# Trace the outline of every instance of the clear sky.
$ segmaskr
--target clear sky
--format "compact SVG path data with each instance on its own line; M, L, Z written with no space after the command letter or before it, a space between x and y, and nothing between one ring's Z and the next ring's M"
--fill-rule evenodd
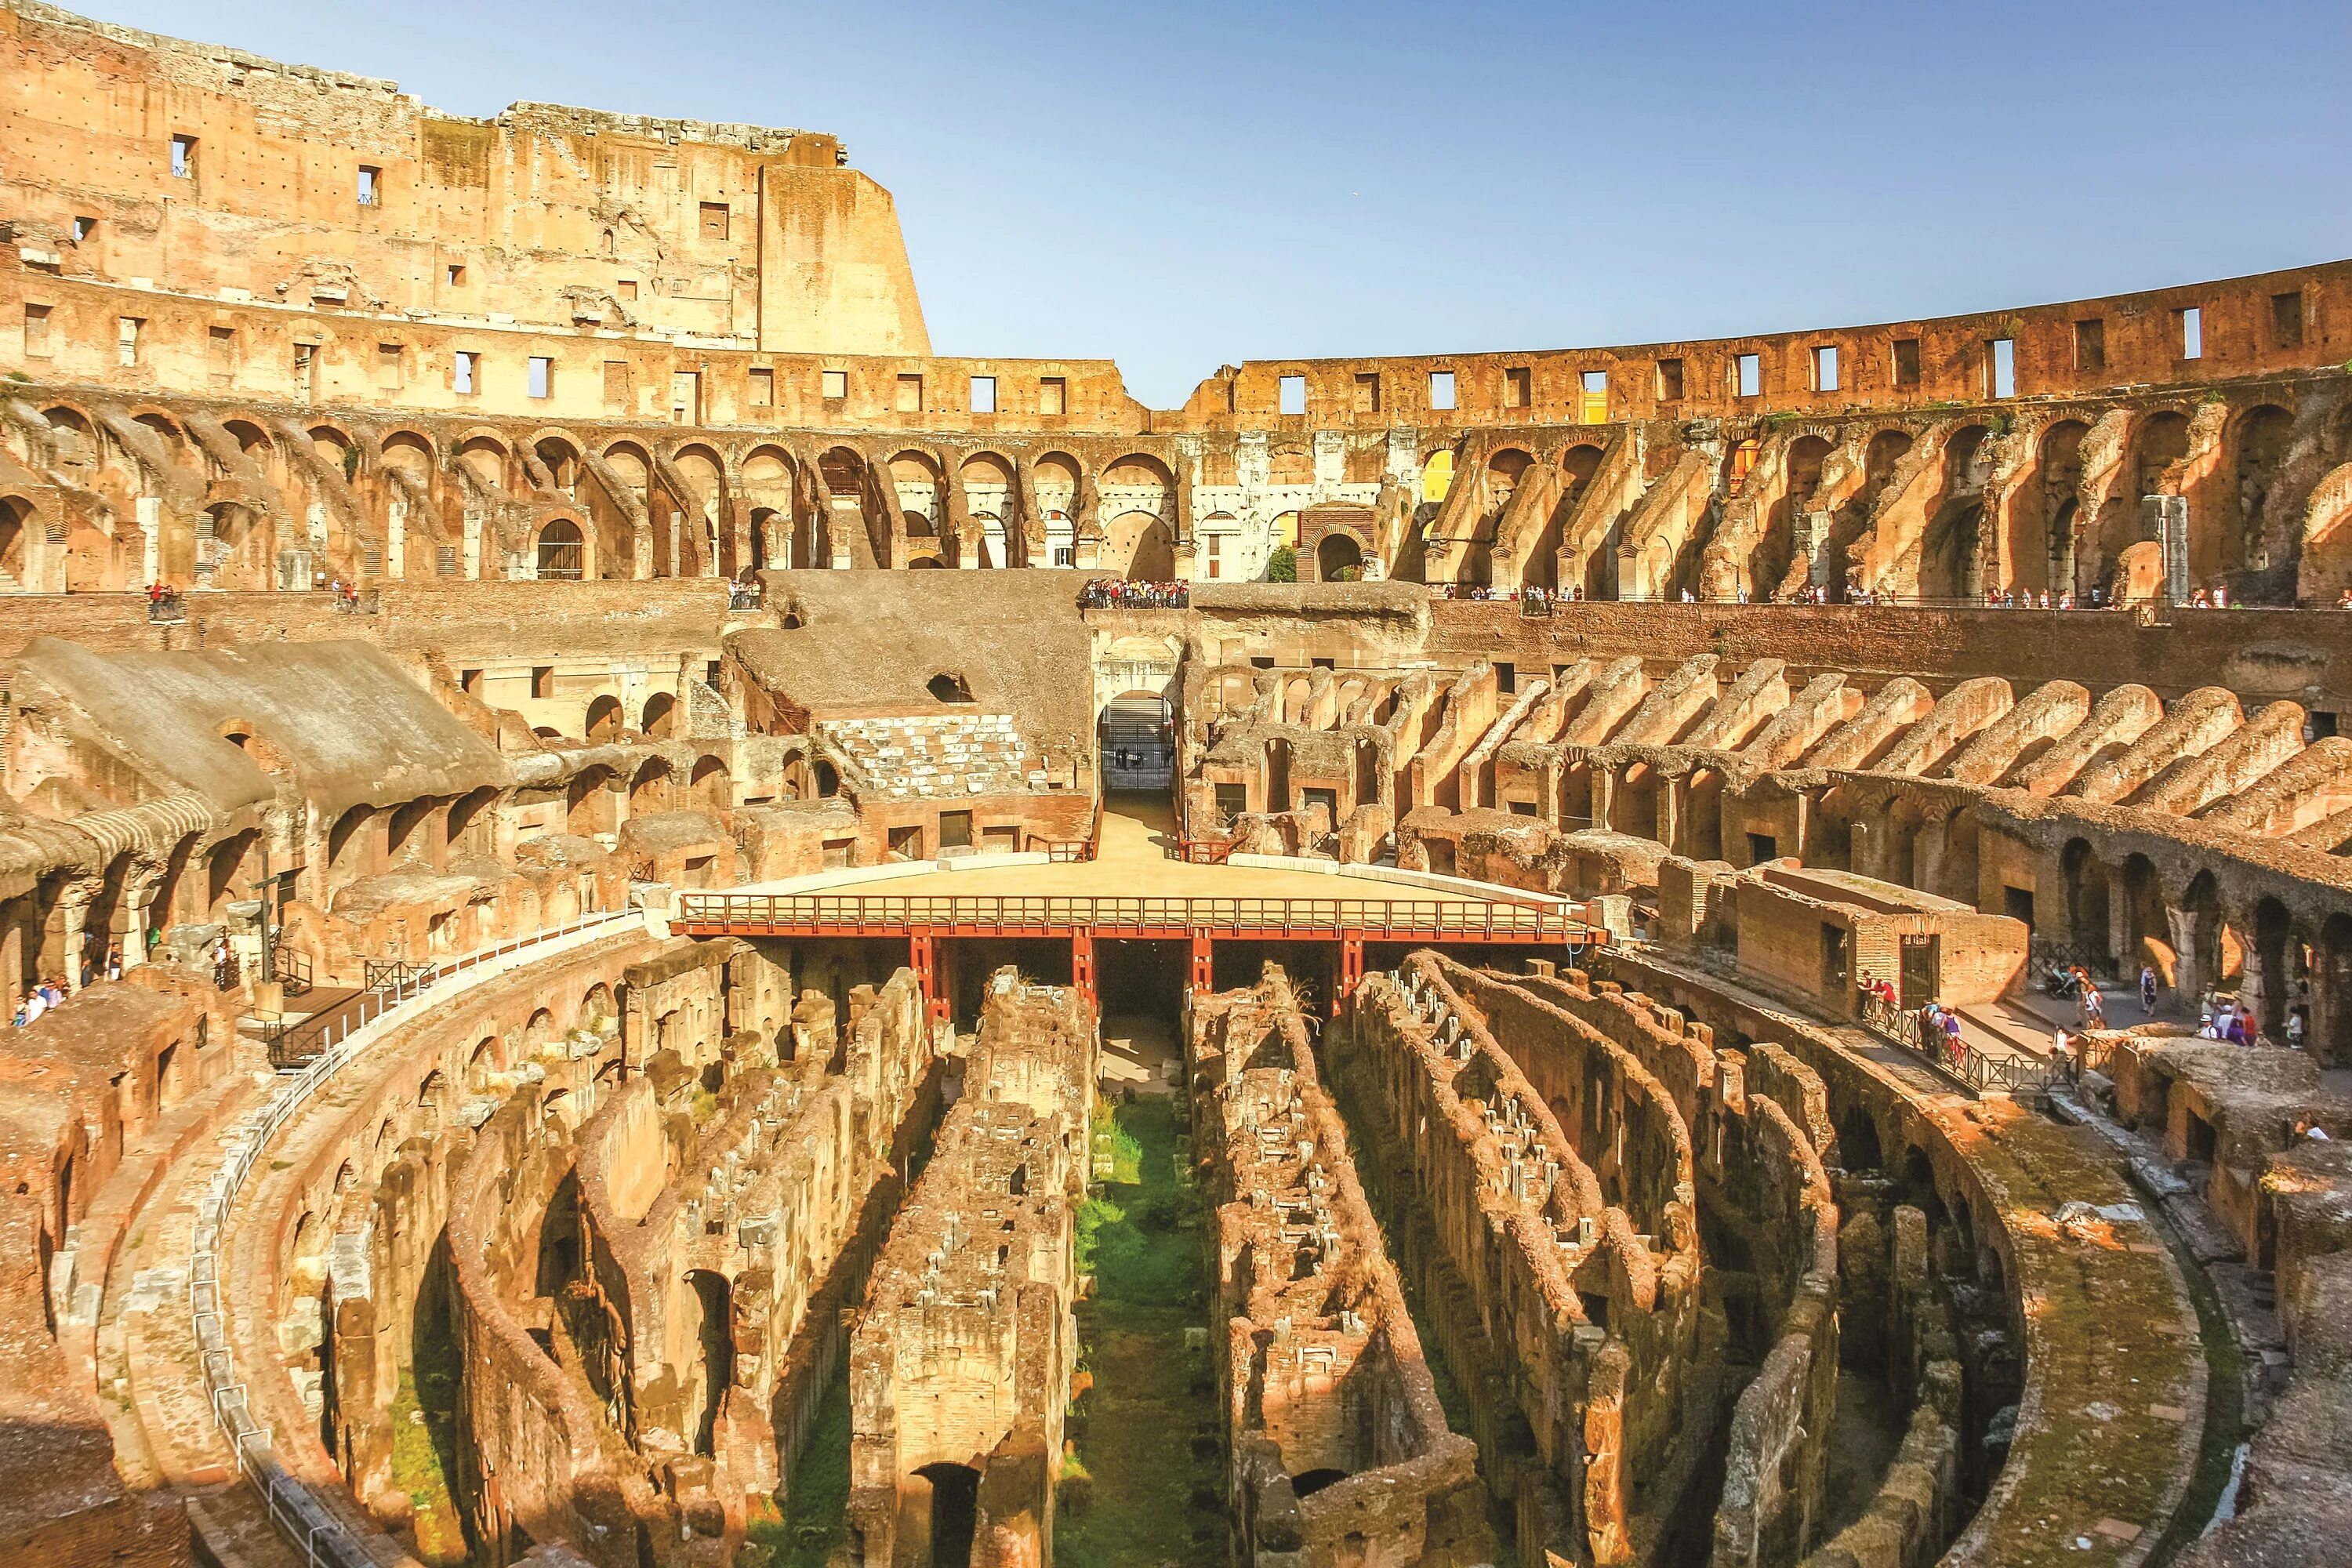
M394 5L283 5L266 0L81 0L102 18L323 67L390 77L439 110L486 116L518 100L829 131L896 196L935 349L941 353L1116 357L1144 402L1173 407L1221 363L1260 358L1594 345L1845 324L2042 302L2352 257L2352 4L1988 3L1491 5L751 4L403 0Z

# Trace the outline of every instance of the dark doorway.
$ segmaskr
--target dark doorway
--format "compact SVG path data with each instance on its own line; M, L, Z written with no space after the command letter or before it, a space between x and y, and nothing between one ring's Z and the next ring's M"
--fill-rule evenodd
M930 1520L930 1563L933 1568L970 1568L975 1531L980 1473L969 1466L942 1462L923 1467L915 1473L929 1481L932 1488Z

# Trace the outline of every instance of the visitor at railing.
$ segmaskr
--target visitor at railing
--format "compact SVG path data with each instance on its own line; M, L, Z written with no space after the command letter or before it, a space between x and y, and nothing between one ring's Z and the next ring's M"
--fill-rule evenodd
M730 582L729 588L729 608L730 612L756 611L761 607L762 601L762 590L757 583Z
M1180 609L1189 607L1189 584L1182 582L1150 582L1104 578L1088 582L1081 590L1078 605L1083 609Z

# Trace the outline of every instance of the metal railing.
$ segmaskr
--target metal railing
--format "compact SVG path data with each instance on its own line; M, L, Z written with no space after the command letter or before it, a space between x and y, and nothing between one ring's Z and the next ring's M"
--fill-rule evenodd
M1169 858L1192 864L1224 864L1235 850L1235 843L1230 838L1206 839L1180 837L1172 840L1168 852Z
M1865 991L1859 993L1859 1018L1865 1027L1890 1044L1921 1058L1973 1090L2042 1091L2065 1080L2066 1063L2021 1053L1997 1055L1986 1052L1966 1039L1936 1028L1930 1040L1930 1028L1918 1009L1905 1008Z
M1083 863L1094 861L1098 856L1102 831L1103 815L1101 801L1097 798L1090 821L1087 837L1082 839L1036 841L1052 863Z
M255 1420L247 1388L238 1377L222 1300L220 1250L238 1194L275 1138L333 1076L361 1054L360 1030L440 984L506 956L598 928L644 918L637 910L602 912L424 970L365 996L358 1012L344 1015L325 1048L303 1068L285 1075L268 1103L245 1124L198 1205L188 1254L188 1305L206 1397L216 1425L228 1439L239 1472L259 1493L270 1519L311 1568L374 1568L375 1559L363 1543L275 1454L271 1431Z
M992 932L1063 933L1087 931L1101 936L1152 931L1270 937L1354 937L1405 940L1519 938L1570 942L1587 931L1583 923L1551 910L1495 902L1209 897L1128 898L1083 896L962 895L929 896L701 893L680 895L675 923L689 926L772 928L844 934L895 935L915 930L982 930Z

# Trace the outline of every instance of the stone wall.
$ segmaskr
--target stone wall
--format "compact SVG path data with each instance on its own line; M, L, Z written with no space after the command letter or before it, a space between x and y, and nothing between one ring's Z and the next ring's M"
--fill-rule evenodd
M1298 1005L1279 969L1270 969L1257 988L1194 999L1187 1026L1187 1057L1198 1124L1205 1127L1217 1213L1218 1307L1223 1331L1212 1334L1224 1394L1230 1508L1240 1561L1257 1568L1331 1568L1359 1561L1412 1562L1448 1568L1493 1561L1496 1549L1484 1519L1473 1442L1449 1430L1399 1279L1357 1175L1345 1125L1322 1084Z
M934 1152L879 1258L849 1356L852 1432L850 1526L861 1562L910 1568L933 1560L934 1541L969 1540L968 1561L979 1568L1011 1568L1052 1562L1054 1494L1076 1353L1074 1220L1086 1184L1086 1137L1098 1044L1093 1011L1068 987L1028 986L1009 968L992 977L961 1094L945 1114Z

